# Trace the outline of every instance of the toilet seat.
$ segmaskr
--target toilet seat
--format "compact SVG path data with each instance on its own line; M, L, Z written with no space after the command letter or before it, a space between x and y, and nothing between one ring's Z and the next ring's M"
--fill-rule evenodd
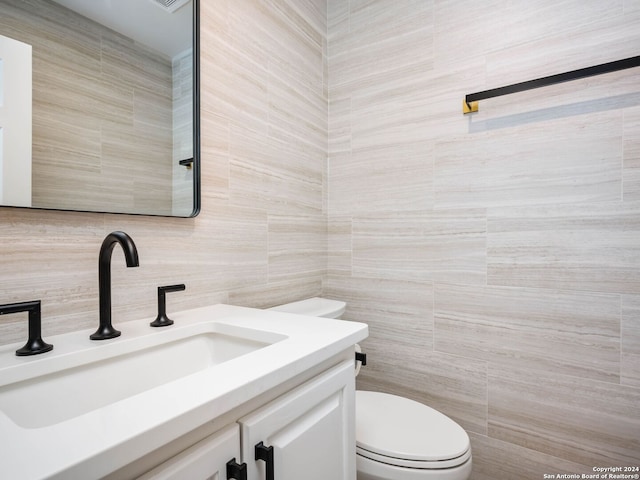
M443 469L454 468L467 462L471 456L469 437L462 427L445 415L430 407L406 398L380 392L356 391L356 448L357 454L368 459L390 465L415 469Z

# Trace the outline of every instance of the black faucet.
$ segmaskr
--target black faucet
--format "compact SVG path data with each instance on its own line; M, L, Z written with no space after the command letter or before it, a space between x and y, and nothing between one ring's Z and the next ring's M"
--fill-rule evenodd
M94 334L90 335L90 339L95 340L101 340L113 338L120 336L121 332L113 328L111 318L111 259L113 250L116 244L120 244L124 252L127 267L139 267L138 253L135 244L129 235L120 231L116 231L107 235L102 244L99 255L99 325L98 329Z
M41 300L23 302L10 304L0 305L0 315L24 312L28 312L28 340L26 344L15 352L17 356L25 356L38 354L47 352L53 349L53 345L45 343L41 336Z

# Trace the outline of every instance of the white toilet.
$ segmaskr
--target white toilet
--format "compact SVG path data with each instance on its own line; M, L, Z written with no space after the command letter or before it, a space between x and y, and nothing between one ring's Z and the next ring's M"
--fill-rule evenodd
M402 397L384 393L365 391L356 391L356 444L358 480L467 480L471 474L472 460L469 437L461 427L447 416L421 403ZM271 310L311 316L339 318L345 310L345 302L316 297L275 307Z

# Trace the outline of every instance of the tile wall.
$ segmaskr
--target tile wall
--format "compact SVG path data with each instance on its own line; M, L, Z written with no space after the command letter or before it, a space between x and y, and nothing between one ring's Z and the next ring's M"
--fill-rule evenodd
M329 97L328 266L324 295L348 301L345 318L369 322L371 335L363 344L370 362L358 378L359 388L392 392L423 401L451 416L471 434L474 453L474 480L540 479L546 474L591 472L594 466L640 465L640 188L640 69L635 69L481 102L478 114L462 116L462 98L469 93L637 55L640 50L640 11L637 0L494 1L454 0L328 0Z

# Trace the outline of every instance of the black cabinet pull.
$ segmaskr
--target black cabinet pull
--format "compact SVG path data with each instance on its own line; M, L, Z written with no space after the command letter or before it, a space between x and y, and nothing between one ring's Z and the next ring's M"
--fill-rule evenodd
M246 463L238 464L235 457L226 463L226 476L227 480L233 479L236 480L247 480L247 467Z
M261 460L265 461L266 472L266 476L265 480L274 480L274 453L272 445L268 447L264 445L262 441L255 446L255 460Z

